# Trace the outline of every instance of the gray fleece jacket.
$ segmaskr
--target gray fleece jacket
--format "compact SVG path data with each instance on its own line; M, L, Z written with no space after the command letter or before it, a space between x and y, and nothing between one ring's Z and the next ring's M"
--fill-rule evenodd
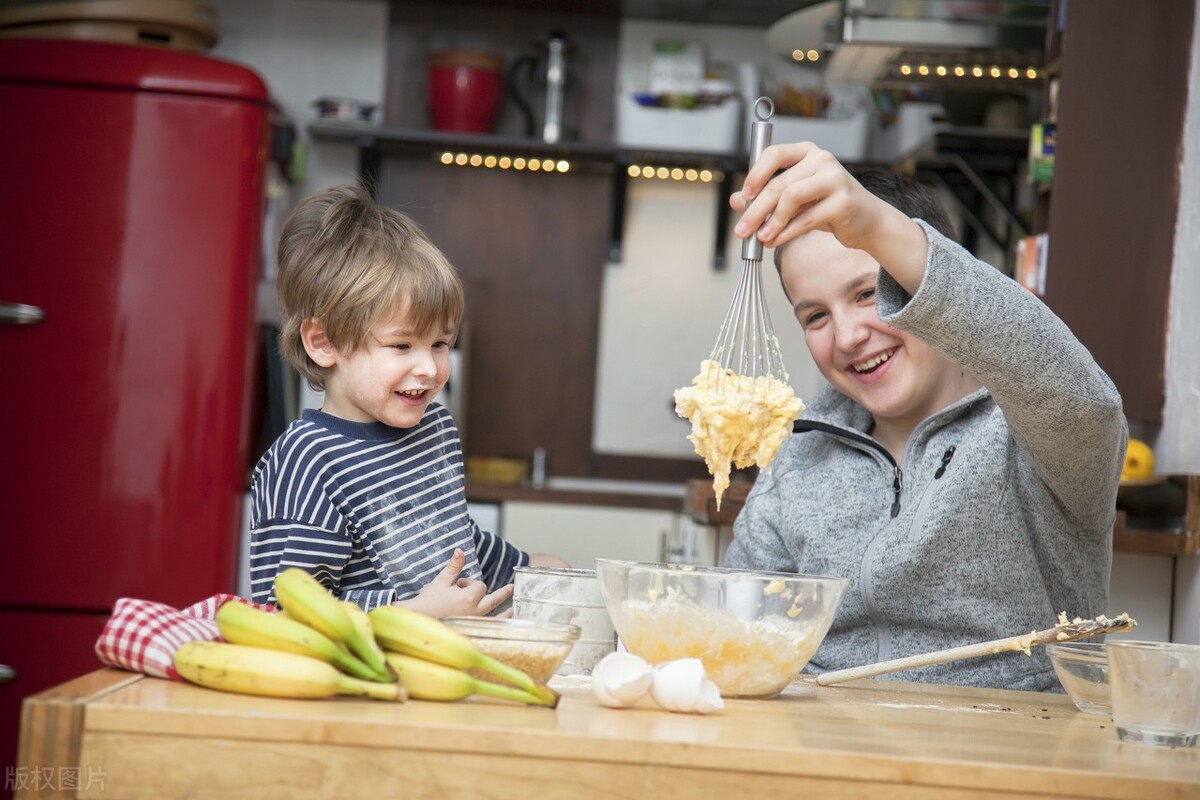
M875 302L882 321L918 337L973 374L986 387L923 420L909 437L901 467L867 433L872 419L863 407L828 386L813 400L772 464L760 474L736 523L725 566L845 577L850 581L834 622L808 671L828 671L995 639L1054 626L1058 612L1084 617L1121 612L1107 607L1115 499L1128 433L1117 389L1061 320L1030 292L923 223L929 240L926 274L912 298L882 269ZM891 674L892 679L1031 690L1057 689L1058 683L1043 647L1028 655L1010 652Z

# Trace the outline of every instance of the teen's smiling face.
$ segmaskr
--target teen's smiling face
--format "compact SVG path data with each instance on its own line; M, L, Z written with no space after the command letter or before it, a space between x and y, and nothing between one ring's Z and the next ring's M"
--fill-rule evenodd
M791 242L782 255L781 278L811 354L822 375L832 385L870 411L878 426L886 426L906 436L921 420L962 396L963 382L958 368L925 343L880 321L874 303L879 266L866 252L844 248L831 233L812 231Z
M344 419L359 422L379 421L398 428L415 427L450 376L450 352L454 333L440 330L416 331L408 325L403 308L375 324L361 345L351 352L340 351L325 342L325 348L308 348L315 361L328 369L322 410ZM313 320L304 325L320 325Z

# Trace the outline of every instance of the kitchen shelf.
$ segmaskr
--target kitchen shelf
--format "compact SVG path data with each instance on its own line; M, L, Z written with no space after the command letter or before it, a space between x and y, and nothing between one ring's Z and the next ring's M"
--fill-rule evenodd
M1118 552L1160 555L1174 557L1200 557L1200 475L1173 475L1168 478L1169 483L1182 488L1185 498L1182 514L1157 514L1144 512L1134 516L1123 510L1118 511L1113 533L1113 550ZM712 483L707 480L688 480L683 511L697 523L707 525L732 526L743 506L753 484L733 481L722 499L721 507L717 511Z
M1126 523L1124 512L1119 512L1118 519L1114 527L1113 542L1113 551L1120 552L1160 555L1173 557L1188 556L1195 557L1200 555L1200 530L1172 529L1134 529L1125 527Z
M957 201L972 228L986 236L1005 254L1005 272L1011 276L1014 272L1013 255L1017 239L1030 235L1029 226L1014 205L1024 166L1028 158L1029 130L1003 130L963 126L937 132L926 148L917 154L914 160L918 175L923 174L941 183ZM999 229L990 221L997 215L1003 222ZM994 209L993 216L981 212L984 206Z
M1163 483L1142 487L1122 487L1118 494L1117 502L1119 510L1114 529L1114 549L1126 552L1136 552L1172 556L1200 556L1200 474L1171 474Z
M715 170L721 174L717 199L714 268L723 269L729 214L728 196L732 193L734 175L744 172L749 154L735 152L667 151L605 143L570 141L550 144L534 138L386 127L356 123L315 121L308 126L313 139L350 141L358 148L359 170L363 184L373 191L377 185L381 159L386 154L414 157L428 157L448 151L570 161L575 169L609 172L614 180L610 214L610 238L607 257L613 264L621 261L629 165L638 164Z
M315 121L308 126L312 138L353 142L357 146L362 183L373 190L377 185L381 158L386 154L423 158L449 151L570 160L576 169L610 172L613 182L608 260L620 263L630 164L709 169L722 173L716 200L714 268L723 270L730 210L728 202L736 175L745 174L749 153L663 150L608 143L572 141L550 144L534 138L396 128L353 122ZM1010 131L958 126L935 134L926 148L912 157L917 173L933 178L950 190L973 226L1010 254L1016 237L1028 235L1028 226L1010 200L1028 151L1028 131ZM997 231L975 207L981 203L997 211L1004 221L1003 231ZM851 171L865 167L887 168L894 165L844 162Z

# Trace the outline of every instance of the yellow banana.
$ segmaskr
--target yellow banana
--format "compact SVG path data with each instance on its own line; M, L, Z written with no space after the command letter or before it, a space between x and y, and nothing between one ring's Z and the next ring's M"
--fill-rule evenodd
M389 675L386 663L372 638L364 635L355 625L343 604L311 574L299 568L293 567L280 572L276 577L274 586L276 599L293 617L315 629L336 642L342 642L383 681Z
M374 633L368 615L360 606L353 602L344 600L340 601L355 627L361 641L374 652L375 659L384 666L384 670L389 680L395 680L395 676L388 665L383 651L374 637Z
M296 616L290 613L281 605L275 605L276 611L275 616L285 619L288 619L299 622ZM331 639L342 652L354 656L350 649L344 641ZM309 626L312 630L316 629Z
M356 678L379 681L380 677L364 663L324 635L299 621L258 609L237 601L228 601L218 609L215 620L222 637L230 643L258 647L309 656L333 665Z
M552 701L517 688L481 681L460 670L412 656L391 652L386 654L386 659L395 672L401 685L406 689L409 696L416 699L439 701L457 701L476 694L494 697L526 704L554 707L558 697Z
M553 705L559 696L547 687L536 682L528 675L481 652L471 640L433 617L399 606L381 606L368 613L377 640L386 650L412 656L460 670L478 668L508 682Z
M341 694L367 697L383 700L404 700L408 694L398 683L381 683L361 680L344 674L331 665L317 659L297 654L223 642L191 641L179 648L174 657L174 665L180 676L195 684L222 691L283 698L323 698Z

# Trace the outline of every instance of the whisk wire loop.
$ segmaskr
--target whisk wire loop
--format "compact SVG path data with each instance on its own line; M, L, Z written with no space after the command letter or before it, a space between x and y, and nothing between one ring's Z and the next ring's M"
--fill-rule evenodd
M772 376L786 383L788 379L782 356L772 326L762 287L761 260L744 260L743 270L711 356L726 371L749 377Z
M723 370L750 377L771 376L785 383L788 379L781 352L778 347L764 297L761 277L762 243L756 236L749 236L742 242L743 270L710 359L718 363ZM769 98L761 97L753 106L755 118L751 125L750 138L750 161L751 167L771 141L774 106Z

